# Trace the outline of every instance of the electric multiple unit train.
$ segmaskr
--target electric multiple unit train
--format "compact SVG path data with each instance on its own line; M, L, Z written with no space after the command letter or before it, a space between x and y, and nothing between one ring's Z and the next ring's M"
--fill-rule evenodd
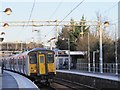
M54 77L56 73L54 59L54 52L52 50L48 50L43 48L33 48L35 49L18 54L7 57L4 57L4 65L5 67L3 68L10 70L17 72L18 72L27 76L31 78L33 78L31 79L42 83L49 84L52 82Z

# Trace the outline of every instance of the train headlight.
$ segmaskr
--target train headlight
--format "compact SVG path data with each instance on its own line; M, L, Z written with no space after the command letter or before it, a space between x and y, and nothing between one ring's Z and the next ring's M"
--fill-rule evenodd
M34 74L35 73L38 71L34 70Z

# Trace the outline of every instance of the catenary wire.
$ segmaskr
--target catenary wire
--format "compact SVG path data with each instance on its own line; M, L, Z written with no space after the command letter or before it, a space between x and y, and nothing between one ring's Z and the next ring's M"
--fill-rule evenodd
M86 0L83 0L78 4L66 15L58 24L62 23L64 19L65 19L77 8ZM47 35L53 30L54 30L55 26L54 28L50 30L50 31Z

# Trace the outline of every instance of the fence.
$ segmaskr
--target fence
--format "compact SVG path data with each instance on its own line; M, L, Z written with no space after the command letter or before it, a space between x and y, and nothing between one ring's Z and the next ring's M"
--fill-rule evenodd
M115 74L120 73L120 69L119 66L120 68L120 64L119 62L117 66L118 66L116 69L116 63L104 63L103 66L103 73L110 73ZM89 67L88 68L88 63L77 63L76 65L76 69L82 71L88 71ZM93 72L100 72L100 64L98 63L92 64L94 63L90 63L90 71Z

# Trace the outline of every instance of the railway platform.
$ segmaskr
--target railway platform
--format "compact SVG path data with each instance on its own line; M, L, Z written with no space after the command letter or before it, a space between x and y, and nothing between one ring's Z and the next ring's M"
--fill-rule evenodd
M2 74L1 65L0 68L0 90L2 89Z
M120 88L120 75L116 75L110 74L100 73L86 72L82 72L78 70L55 70L57 71L56 74L56 78L60 79L74 83L88 86L89 87L93 87L98 89L107 88Z
M99 73L95 72L97 73L89 72L82 72L78 70L55 70L58 72L67 73L71 74L82 75L86 76L99 78L104 79L115 81L116 81L120 82L120 75L111 74L105 73Z
M9 71L5 71L4 69L2 76L1 74L1 78L0 78L2 82L0 82L0 88L2 88L2 90L10 90L8 89L15 90L20 90L18 89L27 90L39 90L39 88L31 81L25 77L16 73L11 72Z

